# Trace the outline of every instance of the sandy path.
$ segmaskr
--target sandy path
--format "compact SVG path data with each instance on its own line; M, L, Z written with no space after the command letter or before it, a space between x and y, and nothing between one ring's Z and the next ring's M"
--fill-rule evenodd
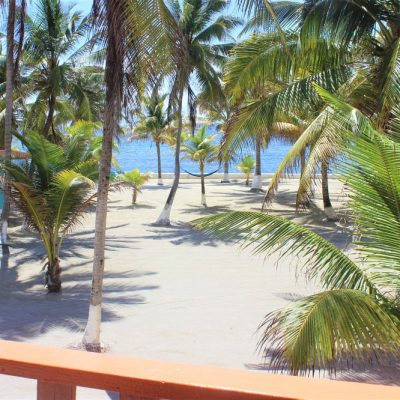
M167 196L169 188L150 185L144 188L138 199L139 203L134 209L130 205L131 193L118 193L111 196L108 224L107 255L104 296L104 322L102 328L102 337L110 352L146 358L153 358L233 368L261 368L262 357L254 352L257 339L256 328L266 313L283 306L296 297L312 292L317 288L294 273L295 260L275 268L277 257L270 258L265 263L262 257L252 255L234 245L211 240L203 235L190 229L187 222L199 216L230 209L259 209L262 195L250 193L241 183L223 185L211 178L207 183L209 209L200 208L200 190L198 181L185 180L179 189L172 217L175 225L167 229L150 225L157 217ZM67 347L79 342L85 325L91 279L91 265L94 219L94 213L89 213L82 227L65 241L63 255L63 292L58 295L47 295L40 278L42 248L35 237L14 231L12 252L9 268L1 270L0 293L0 338L63 347ZM303 213L299 219L344 248L350 238L338 231L336 224L324 222L322 212ZM33 397L34 386L32 382L19 383L13 378L0 377L0 384L13 389L1 391L0 399L27 399ZM296 180L290 180L281 187L280 195L273 207L274 212L294 218L293 202ZM397 378L386 371L373 370L353 378L391 383ZM332 200L339 206L345 197L338 181L331 181ZM79 399L108 398L112 395L81 390ZM320 195L317 191L315 204L320 205Z

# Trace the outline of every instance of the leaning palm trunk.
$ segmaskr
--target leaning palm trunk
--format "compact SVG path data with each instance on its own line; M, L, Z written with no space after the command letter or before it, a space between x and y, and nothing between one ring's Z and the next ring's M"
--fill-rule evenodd
M324 211L325 213L328 221L337 221L338 218L333 208L330 200L328 180L328 164L326 161L322 161L321 166L322 193Z
M301 177L304 173L306 165L306 157L305 150L302 150L300 153L300 164L301 172L300 170L301 175Z
M111 9L111 4L107 1L106 10L108 42L107 46L106 67L105 73L106 91L102 153L98 186L95 229L94 257L93 266L92 284L88 319L83 339L83 343L88 350L95 351L101 351L100 334L103 279L104 275L105 253L105 242L108 194L111 167L113 140L113 135L116 131L119 119L121 106L121 83L122 61L121 48L118 43L117 34L114 29L113 13Z
M7 48L6 71L6 107L4 131L5 159L11 162L11 150L12 138L11 133L12 125L13 103L14 79L14 38L15 24L16 4L15 0L10 0L8 9L7 32ZM11 189L8 174L6 171L4 179L4 203L1 216L1 241L3 249L3 253L7 254L9 250L7 243L8 223L11 201Z
M156 144L157 153L158 171L158 185L163 185L162 174L161 156L160 142L157 141Z
M223 177L221 181L221 183L230 183L229 174L229 161L224 161L224 172Z
M204 165L201 161L200 166L201 184L201 205L205 207L207 207L206 197L205 190L205 184L204 169Z
M256 164L255 169L255 173L253 177L251 191L254 192L258 192L261 190L262 186L261 165L261 145L260 140L257 136L256 140L255 153Z
M173 202L179 185L180 175L180 149L181 145L182 123L182 113L183 91L183 87L179 89L178 102L178 127L176 140L175 157L175 167L174 180L168 197L165 206L156 222L157 225L170 225L170 215Z

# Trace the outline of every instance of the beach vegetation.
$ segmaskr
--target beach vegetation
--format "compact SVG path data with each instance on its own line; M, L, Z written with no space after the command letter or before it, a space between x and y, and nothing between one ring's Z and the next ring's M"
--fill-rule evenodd
M140 189L150 178L150 174L148 173L145 174L140 172L140 170L136 168L131 171L126 172L117 176L116 180L120 182L124 182L128 183L132 185L132 205L136 205L137 201L137 196Z
M182 149L183 157L198 163L199 167L201 186L201 206L207 207L205 187L205 167L207 163L215 162L218 158L219 146L214 143L216 136L216 134L207 135L207 126L205 125L197 131L194 135L189 137L183 144Z
M23 136L18 134L19 139L30 153L31 163L26 162L21 165L4 160L2 164L3 170L8 172L11 188L12 197L17 208L22 214L29 226L39 233L42 242L46 253L46 260L43 268L45 273L45 283L49 292L59 292L61 288L61 265L60 254L65 237L81 222L85 211L94 203L96 193L94 180L98 173L98 162L88 157L86 152L89 143L69 141L62 146L51 142L42 135L34 132Z
M254 159L251 155L247 155L242 158L241 162L237 165L238 170L239 170L244 174L245 178L245 185L249 187L251 173L252 173L255 167L256 163Z
M165 106L165 102L167 95L160 95L154 90L151 96L143 98L143 110L139 115L131 136L131 140L145 140L150 138L155 143L157 154L157 163L158 185L163 185L162 174L162 168L161 145L168 142L170 138L170 131L168 128L170 123Z

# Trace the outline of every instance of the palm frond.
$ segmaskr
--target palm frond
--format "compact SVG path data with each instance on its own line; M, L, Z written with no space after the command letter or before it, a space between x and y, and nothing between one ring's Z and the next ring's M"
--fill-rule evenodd
M397 357L400 349L400 321L372 296L358 290L340 289L319 293L297 301L285 308L268 314L259 328L262 335L258 345L267 357L271 357L271 365L278 369L286 369L293 374L302 374L319 369L327 369L332 373L341 362L347 366L349 362L360 361L365 363L372 359L381 360L385 356Z
M327 240L308 229L282 217L258 212L229 212L213 216L202 218L192 222L194 227L214 237L228 239L237 239L246 247L252 247L256 254L261 253L268 255L281 251L282 256L294 255L302 259L305 274L310 278L319 277L326 288L348 288L374 292L375 288L365 272L352 261L340 250Z

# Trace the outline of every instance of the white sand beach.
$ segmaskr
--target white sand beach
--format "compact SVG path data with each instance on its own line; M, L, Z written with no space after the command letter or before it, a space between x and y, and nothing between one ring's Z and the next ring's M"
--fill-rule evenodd
M108 221L107 258L105 278L102 338L109 352L143 358L158 359L230 368L264 370L262 355L255 353L257 339L256 328L266 313L283 306L292 300L319 289L316 282L307 282L295 270L298 259L287 260L277 268L278 256L265 259L261 256L256 256L234 244L213 240L191 229L188 222L198 217L227 210L242 209L259 210L263 194L250 193L241 180L230 184L222 184L211 176L206 187L209 208L200 207L200 181L193 179L182 180L172 213L173 226L164 228L151 225L158 216L168 195L169 185L157 186L154 179L139 194L137 206L131 207L131 192L113 193L110 198ZM83 225L65 240L62 253L63 289L62 294L46 294L41 275L43 250L40 242L34 235L21 232L14 220L11 232L12 246L8 268L1 269L0 290L0 338L61 347L73 347L81 339L87 316L91 277L94 229L94 211L87 215ZM297 179L290 179L281 185L279 195L271 211L296 219L322 234L338 246L346 250L350 237L341 229L342 223L327 222L321 210L321 195L316 191L316 206L320 208L295 216L294 202ZM347 372L336 376L343 379L392 384L400 381L390 368L373 366L364 373ZM13 389L1 391L0 399L31 399L35 390L34 382L1 376L0 385ZM330 185L332 202L337 209L343 212L345 196L341 184L332 178ZM112 394L80 389L79 399L103 399L114 398Z

